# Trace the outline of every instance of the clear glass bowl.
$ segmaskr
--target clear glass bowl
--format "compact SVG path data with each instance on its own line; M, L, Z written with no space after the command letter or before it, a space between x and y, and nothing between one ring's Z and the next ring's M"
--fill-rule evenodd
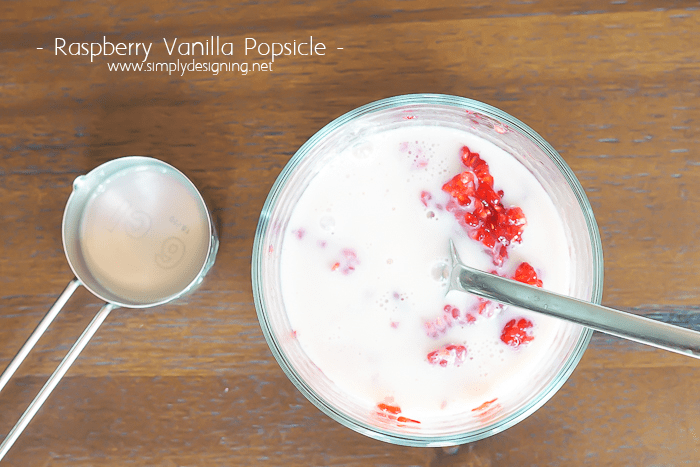
M286 313L280 285L280 255L285 231L296 203L312 179L327 162L345 148L371 133L409 125L435 125L466 130L493 143L513 156L533 174L553 200L570 242L571 268L571 296L597 303L602 299L603 263L601 241L592 210L583 189L571 170L555 150L528 126L504 112L481 102L454 96L422 94L393 97L365 105L338 118L323 128L302 146L282 171L271 190L262 211L255 237L252 259L252 281L255 304L260 324L271 351L292 383L319 409L338 422L358 432L379 440L408 446L450 446L474 441L494 435L514 425L534 412L553 396L572 373L587 347L592 331L572 324L560 335L545 368L522 390L519 400L511 401L494 416L477 418L463 414L451 415L419 425L384 423L369 409L335 386L307 356L295 338Z

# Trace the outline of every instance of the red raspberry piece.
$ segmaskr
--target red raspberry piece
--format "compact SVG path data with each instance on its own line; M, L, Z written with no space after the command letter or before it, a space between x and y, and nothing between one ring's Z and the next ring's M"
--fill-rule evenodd
M485 183L480 183L478 188L476 192L476 195L489 210L489 216L494 216L493 211L500 211L504 210L501 200L500 196L494 191L492 186Z
M495 402L496 402L497 398L490 401L487 401L482 404L479 406L473 409L472 408L472 412L476 412L485 410Z
M425 322L424 327L425 325L426 334L431 337L437 337L447 332L448 328L452 326L452 319L450 315L444 315L435 319Z
M505 217L501 223L502 225L502 230L509 243L515 242L520 243L522 240L522 234L527 223L522 209L518 207L511 207L506 210Z
M472 239L478 241L490 250L495 265L501 266L508 255L507 247L514 242L521 242L526 220L522 210L517 207L506 208L502 203L503 190L495 191L493 187L493 178L490 173L489 166L477 153L471 151L465 145L461 150L461 160L468 170L457 175L443 185L442 189L449 194L456 203L451 200L446 207L448 211L453 213ZM473 204L473 208L469 211L462 208Z
M400 417L397 417L397 422L399 422L399 424L406 423L413 423L420 424L421 422L416 420L410 419L406 417L402 416L398 416ZM401 426L403 425L398 425Z
M353 249L343 249L341 253L343 257L341 261L336 261L331 267L332 271L340 270L345 276L353 272L360 263L356 253Z
M446 333L447 331L455 322L468 325L473 323L477 320L471 313L462 313L459 309L448 304L444 307L442 316L426 322L424 325L428 336L436 338Z
M432 195L427 191L422 191L420 197L421 197L421 201L424 205L426 208L428 205L428 200L429 202L432 198Z
M462 324L472 324L477 320L474 316L468 313L463 314L459 309L450 305L446 305L444 309L445 314L451 317L456 321Z
M430 363L434 365L438 365L442 367L453 366L458 367L465 361L467 354L467 350L465 346L459 345L449 344L427 354L427 358Z
M508 257L507 248L505 245L501 245L498 249L497 247L497 253L495 250L493 261L496 266L502 266L506 258Z
M464 165L473 170L480 182L493 187L493 178L490 173L487 163L481 159L479 154L475 152L471 152L467 146L463 146L461 150L461 158Z
M476 193L473 173L466 171L455 176L449 181L443 185L442 189L453 197L460 206L467 206L471 203L471 199Z
M401 413L401 410L399 406L392 406L385 403L379 403L377 406L380 411L395 415Z
M527 262L522 262L518 267L515 272L514 277L515 280L524 283L534 286L538 287L542 287L543 285L542 281L538 278L536 273L533 267Z
M501 311L503 307L502 305L482 298L478 298L477 313L482 316L487 317L491 317Z
M464 220L466 224L472 227L477 227L479 223L479 221L477 217L474 213L470 213L468 212L464 214Z
M452 213L457 217L459 217L460 212L461 213L465 211L459 206L459 204L452 199L450 199L446 205L445 208L448 212Z
M502 408L501 404L497 403L497 399L492 399L494 400L487 401L472 410L475 416L484 422L490 421L491 419L495 418Z
M399 416L401 410L398 405L391 405L388 403L378 403L377 406L377 414L381 417L390 420L398 422L399 424L408 423L413 423L420 424L420 422L403 416Z
M501 334L501 341L508 345L516 348L533 340L532 330L533 324L532 322L524 318L518 319L511 319L504 327Z

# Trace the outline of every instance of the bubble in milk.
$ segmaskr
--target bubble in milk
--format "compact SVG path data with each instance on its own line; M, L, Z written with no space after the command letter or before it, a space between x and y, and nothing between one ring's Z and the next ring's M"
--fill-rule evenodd
M327 231L331 231L334 229L335 225L335 220L333 216L329 215L325 215L321 217L320 221L320 225L323 230Z
M445 281L449 276L449 272L448 265L444 262L441 261L433 265L430 273L432 278L437 281Z
M361 160L368 159L372 153L374 148L372 143L364 143L354 147L352 150L352 153L354 157Z

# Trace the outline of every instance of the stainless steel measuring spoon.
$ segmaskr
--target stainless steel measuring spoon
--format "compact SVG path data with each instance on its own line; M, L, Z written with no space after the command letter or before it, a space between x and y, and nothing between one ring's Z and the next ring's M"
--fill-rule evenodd
M187 294L199 285L214 262L218 247L218 240L211 216L198 190L187 177L171 165L156 159L138 156L130 156L110 161L75 179L63 216L62 235L65 254L75 277L62 293L0 377L0 392L77 288L82 285L105 303L50 377L16 424L0 445L0 461L8 451L109 314L115 307L146 308L173 301Z
M457 290L474 294L483 298L508 305L512 305L552 316L582 325L601 332L688 356L700 359L700 332L665 323L554 293L532 286L480 271L465 265L459 257L453 241L449 245L452 264L448 290Z

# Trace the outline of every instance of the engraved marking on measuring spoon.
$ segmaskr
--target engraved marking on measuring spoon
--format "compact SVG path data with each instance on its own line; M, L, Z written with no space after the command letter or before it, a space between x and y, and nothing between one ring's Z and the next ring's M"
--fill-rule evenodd
M124 202L113 213L108 222L108 231L112 232L121 224L123 224L123 228L126 234L133 238L141 238L150 230L151 224L151 219L149 215L143 211L134 209L128 202Z
M176 237L168 237L162 244L160 253L155 255L155 261L158 266L165 269L169 269L174 267L181 261L185 254L185 243L180 239Z

